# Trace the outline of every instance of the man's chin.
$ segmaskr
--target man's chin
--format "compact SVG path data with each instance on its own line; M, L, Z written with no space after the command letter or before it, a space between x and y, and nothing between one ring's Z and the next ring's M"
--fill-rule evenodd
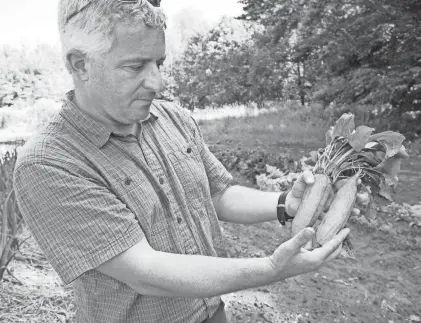
M137 100L133 105L132 110L134 117L135 115L139 122L140 121L146 119L149 115L152 102L151 100Z

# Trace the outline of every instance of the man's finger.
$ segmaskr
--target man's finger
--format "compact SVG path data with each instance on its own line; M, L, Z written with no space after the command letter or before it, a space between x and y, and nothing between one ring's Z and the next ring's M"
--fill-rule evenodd
M314 176L312 172L308 170L302 172L299 177L295 182L292 188L291 195L296 198L301 198L303 195L305 190L308 185L312 185L314 182Z
M339 256L342 250L342 242L337 249L331 254L328 257L325 261L325 263L329 262L333 260Z
M313 239L315 232L313 228L307 227L302 230L297 234L289 240L284 243L286 249L292 251L295 253L301 250L301 248L305 246L311 239Z
M314 184L314 175L311 171L307 170L305 171L304 171L302 175L303 181L304 181L306 185L310 185Z
M303 249L307 242L314 238L315 232L313 228L308 227L303 229L296 235L287 241L281 244L275 251L271 257L273 263L277 266L281 267L288 263L290 259L296 255L301 252L310 252Z
M345 238L347 237L350 232L350 228L344 228L336 235L329 241L326 243L320 248L316 250L318 252L322 254L320 255L323 259L327 259L342 243Z

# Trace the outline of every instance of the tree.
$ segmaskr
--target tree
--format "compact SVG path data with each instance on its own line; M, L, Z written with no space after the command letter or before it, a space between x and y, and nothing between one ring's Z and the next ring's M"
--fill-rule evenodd
M415 124L420 124L421 96L421 36L421 2L414 0L334 0L317 1L311 0L286 0L281 3L275 0L258 1L254 0L240 0L244 5L245 14L238 19L255 21L264 25L268 41L258 45L277 50L279 59L289 63L290 69L288 79L292 81L294 86L288 87L293 94L303 102L304 95L309 100L322 102L327 106L333 104L337 106L346 105L351 109L360 109L364 106L371 113L380 113L389 120L385 126L400 130L407 130L409 125L416 133L421 134Z
M267 100L279 97L283 82L277 63L273 58L273 51L268 48L258 48L251 38L258 30L256 26L231 19L225 18L207 34L192 37L182 59L176 64L173 76L177 85L175 91L182 104L191 109L195 107L200 108L209 105L220 105L236 103L243 103L253 101L258 103Z

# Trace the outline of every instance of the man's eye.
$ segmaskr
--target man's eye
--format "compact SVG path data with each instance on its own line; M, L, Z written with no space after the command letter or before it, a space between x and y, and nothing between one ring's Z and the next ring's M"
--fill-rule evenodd
M138 72L138 71L142 70L143 66L144 65L136 65L132 66L126 66L125 68L129 70L130 71Z
M163 66L163 62L157 62L156 64L158 68L158 69L162 67Z

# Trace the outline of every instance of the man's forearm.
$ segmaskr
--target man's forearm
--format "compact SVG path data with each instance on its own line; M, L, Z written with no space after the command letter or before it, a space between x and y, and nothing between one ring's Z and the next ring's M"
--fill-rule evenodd
M239 259L210 257L198 255L183 255L159 252L153 252L152 254L142 257L142 275L140 282L131 287L136 290L141 294L158 296L179 297L196 298L211 297L250 288L269 284L276 281L275 275L271 266L268 258L261 258Z
M276 208L280 192L266 192L255 189L236 185L238 186L231 186L220 195L213 198L214 203L219 220L239 224L253 224L263 222L277 220Z

